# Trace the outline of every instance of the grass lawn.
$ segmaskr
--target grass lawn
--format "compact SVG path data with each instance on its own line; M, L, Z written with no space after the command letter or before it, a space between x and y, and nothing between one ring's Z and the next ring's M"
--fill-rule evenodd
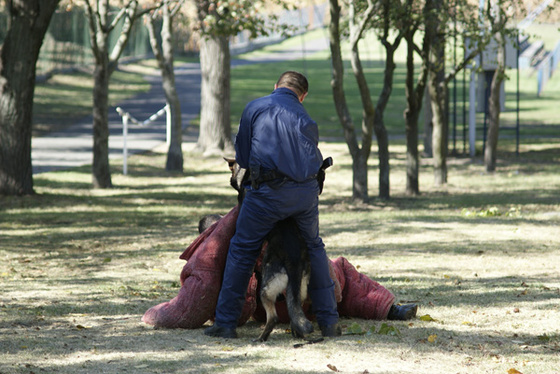
M328 171L325 190L320 200L321 232L330 258L344 256L362 272L394 292L399 303L419 303L419 318L405 323L342 318L343 337L297 348L286 325L279 325L266 344L252 342L263 326L253 321L238 329L240 340L220 340L204 336L201 330L156 330L139 320L147 308L177 296L183 261L177 258L195 238L199 218L207 213L227 213L237 201L235 191L229 187L227 164L220 158L203 158L193 151L193 144L185 144L185 174L171 174L161 170L165 162L164 148L129 158L127 177L117 165L113 166L113 190L92 190L90 166L34 176L36 196L0 198L0 373L359 373L560 373L560 147L558 138L542 136L523 140L517 157L512 139L501 139L497 173L486 174L480 158L449 158L449 183L443 188L433 188L430 159L422 159L420 197L412 198L405 196L405 150L402 139L402 83L397 83L394 98L387 110L387 128L396 139L391 142L391 199L362 206L351 203L351 161L343 141L321 142L323 154L334 158L335 165ZM313 91L305 102L326 140L341 134L331 100L328 56L319 54L306 60ZM236 123L246 100L271 91L275 74L303 64L299 62L239 67L232 70L232 123ZM533 102L543 103L537 114L527 109L526 125L557 118L558 89ZM65 91L83 92L76 105L89 115L87 96L92 92L75 80L66 86L60 77L45 86L61 84ZM41 116L55 96L42 88L37 91L45 106L35 105L36 116ZM370 158L370 196L377 195L376 153ZM383 67L373 57L367 64L374 88ZM142 79L126 71L120 84L145 88ZM349 94L355 94L349 69ZM357 116L360 103L351 101ZM62 109L60 119L73 108Z
M251 343L263 327L252 321L238 330L241 339L224 341L203 336L202 330L155 330L139 321L147 308L176 296L183 262L177 258L195 237L198 218L207 213L225 213L236 203L235 191L229 187L227 165L219 158L203 159L186 149L186 174L168 174L161 170L166 154L158 151L129 158L129 176L122 176L118 167L113 168L115 189L91 190L89 167L35 176L37 195L18 198L0 197L0 268L0 373L188 373L328 373L334 370L349 373L506 373L513 368L523 373L560 373L560 238L557 231L560 224L560 152L557 143L524 145L521 158L504 151L496 175L485 175L482 164L463 159L451 160L449 185L442 190L424 186L422 196L412 199L404 195L404 146L392 146L392 200L359 207L351 204L351 167L345 144L321 143L322 153L333 156L336 164L328 172L326 188L321 198L321 230L330 258L345 256L362 272L394 292L399 302L417 302L422 319L388 323L389 330L382 328L385 322L342 318L343 337L295 349L295 341L281 324L265 344ZM421 170L424 179L429 179L430 168L426 159ZM369 182L376 188L376 169L372 168Z
M328 51L307 55L305 59L281 63L238 66L232 70L232 89L231 120L235 133L241 112L248 101L271 92L275 79L285 70L297 70L305 72L310 82L310 92L304 104L310 114L318 123L322 137L342 137L343 133L332 101L330 51ZM531 69L521 70L519 76L520 97L519 114L521 143L536 136L541 137L560 137L560 122L557 115L557 104L560 100L560 73L556 72L547 83L541 96L537 97L537 78ZM392 94L384 114L384 122L390 135L394 138L404 137L405 129L403 114L406 104L404 81L406 72L405 67L405 45L403 41L395 56L396 67ZM375 103L382 88L384 65L384 51L373 32L368 32L360 50L364 71L368 80L370 91ZM469 71L463 83L463 72L457 76L456 82L450 84L450 108L456 110L455 125L453 120L454 116L450 114L450 135L455 127L456 141L462 150L463 143L463 130L468 143L468 97ZM501 116L502 137L508 139L514 138L517 118L517 74L515 70L507 70L508 78L505 84L506 100L505 108ZM349 61L345 63L345 90L348 104L358 134L360 134L362 106L361 101ZM544 38L560 40L560 30L551 26L545 29L535 26L531 31L531 40L539 40ZM302 37L295 37L281 44L267 47L263 50L273 52L286 48L295 48L302 43ZM319 38L328 37L327 30L316 30L306 35L303 44L309 46ZM483 113L477 113L477 138L482 141ZM448 66L452 66L453 54L450 50ZM419 125L422 130L424 116L422 114ZM349 56L350 51L345 49L342 56Z
M37 84L35 89L33 127L34 135L41 135L47 132L59 130L73 124L75 120L92 114L93 79L91 74L83 73L67 74L57 74L45 82ZM150 86L143 77L142 73L155 73L148 62L141 62L136 64L124 65L112 74L110 81L109 105L115 105L130 97L149 90Z

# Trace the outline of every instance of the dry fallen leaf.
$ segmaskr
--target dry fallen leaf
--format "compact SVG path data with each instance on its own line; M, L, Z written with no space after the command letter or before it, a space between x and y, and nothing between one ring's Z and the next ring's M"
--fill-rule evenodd
M433 343L435 342L437 338L437 334L433 334L429 336L427 340L429 341L427 342Z
M523 374L523 373L513 368L511 368L508 370L508 374Z
M431 322L436 320L434 319L428 314L421 316L418 318L422 321L424 321Z
M337 367L331 364L327 364L327 367L331 370L335 372L339 372L340 371L336 368Z

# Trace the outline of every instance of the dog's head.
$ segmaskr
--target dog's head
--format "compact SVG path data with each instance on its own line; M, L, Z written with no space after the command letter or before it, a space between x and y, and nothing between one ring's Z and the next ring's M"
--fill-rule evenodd
M239 166L234 158L224 158L224 159L228 164L230 171L231 171L230 184L238 193L238 203L241 204L245 194L245 190L243 185L249 178L249 173L247 173L247 169L242 168Z

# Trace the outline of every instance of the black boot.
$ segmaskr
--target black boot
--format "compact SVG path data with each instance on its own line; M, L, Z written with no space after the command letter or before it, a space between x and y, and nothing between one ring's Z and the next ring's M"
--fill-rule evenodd
M418 306L415 304L411 304L399 305L393 304L390 309L387 318L389 320L408 320L412 319L416 317Z
M337 322L335 323L330 325L320 326L320 329L323 337L334 337L341 336L341 329Z
M235 329L228 328L219 326L218 325L214 323L214 325L205 329L203 334L214 337L227 338L237 338L237 334Z

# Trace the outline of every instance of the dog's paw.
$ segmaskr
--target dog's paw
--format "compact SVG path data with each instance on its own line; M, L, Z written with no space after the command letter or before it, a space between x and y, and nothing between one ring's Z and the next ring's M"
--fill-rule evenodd
M295 337L300 338L304 338L306 334L308 334L314 331L314 329L313 325L310 321L305 318L301 318L296 324L292 320L291 327L292 335Z

